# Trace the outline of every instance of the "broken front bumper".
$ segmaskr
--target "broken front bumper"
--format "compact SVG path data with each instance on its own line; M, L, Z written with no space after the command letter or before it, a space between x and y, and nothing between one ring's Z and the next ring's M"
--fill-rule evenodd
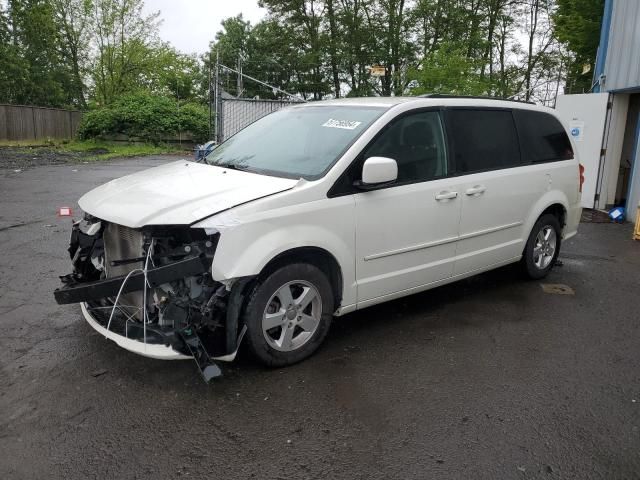
M113 341L119 346L134 353L150 358L168 360L177 360L192 359L193 357L177 351L170 346L163 344L159 344L145 343L135 339L128 338L113 331L108 330L103 326L99 322L90 312L86 303L81 303L80 305L84 317L91 327L95 329L100 334Z
M74 269L72 273L61 277L64 286L55 290L54 295L58 304L80 303L83 316L94 329L126 350L151 358L172 360L194 359L206 381L222 374L214 361L233 361L247 327L238 325L243 286L246 280L238 279L228 286L211 279L210 268L218 237L208 235L202 230L193 230L180 227L155 227L142 231L104 222L86 215L84 220L74 224L69 250Z

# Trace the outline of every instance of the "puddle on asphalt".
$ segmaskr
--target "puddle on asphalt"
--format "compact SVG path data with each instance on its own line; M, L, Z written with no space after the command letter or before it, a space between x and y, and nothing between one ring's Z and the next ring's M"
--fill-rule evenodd
M542 288L545 293L561 295L575 295L575 291L567 285L563 284L540 284Z

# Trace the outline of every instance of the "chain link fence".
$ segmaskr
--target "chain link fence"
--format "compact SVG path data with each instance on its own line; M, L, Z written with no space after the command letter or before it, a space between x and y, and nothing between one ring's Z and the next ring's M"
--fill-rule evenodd
M210 73L210 125L215 143L221 143L252 123L273 112L298 103L304 103L305 100L296 95L287 92L277 87L243 73L240 58L236 69L220 64L217 60L214 68Z
M282 100L269 100L257 99L235 98L221 98L220 103L221 103L218 132L219 137L217 141L221 142L229 138L242 129L259 119L275 111L301 102Z

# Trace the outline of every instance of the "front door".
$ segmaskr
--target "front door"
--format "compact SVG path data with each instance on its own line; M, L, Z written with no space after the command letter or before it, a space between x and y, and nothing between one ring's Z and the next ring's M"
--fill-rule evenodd
M398 292L407 292L452 276L456 249L461 202L457 178L448 178L447 154L440 111L430 110L405 114L391 122L365 150L359 160L360 164L367 158L374 156L393 158L398 163L398 180L391 186L378 190L355 193L356 213L356 269L359 307L374 303Z

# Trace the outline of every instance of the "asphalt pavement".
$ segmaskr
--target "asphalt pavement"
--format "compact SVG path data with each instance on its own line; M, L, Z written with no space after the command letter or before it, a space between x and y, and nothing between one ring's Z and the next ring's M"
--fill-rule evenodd
M263 369L245 353L234 364L224 365L224 377L206 386L192 361L158 361L128 353L90 329L76 305L58 307L51 294L70 267L66 250L71 220L56 217L57 206L77 207L77 199L88 190L111 179L171 160L167 157L94 163L72 163L0 170L0 369L0 479L164 479L187 478L230 479L433 479L462 478L487 479L640 479L640 242L632 241L630 225L582 224L578 235L562 246L562 263L542 282L522 280L512 266L443 287L337 318L325 345L309 360L285 369ZM566 285L572 290L547 288L549 283Z

